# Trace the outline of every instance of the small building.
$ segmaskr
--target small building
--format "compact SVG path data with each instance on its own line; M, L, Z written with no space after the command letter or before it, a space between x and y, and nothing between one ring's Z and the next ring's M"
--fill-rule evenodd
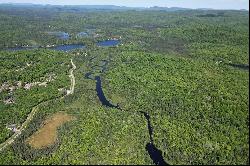
M7 104L6 105L15 103L15 101L13 97L11 97L13 96L9 97L3 101L5 103L3 104Z
M19 130L16 124L13 124L6 126L7 129L12 131L13 132L18 132Z

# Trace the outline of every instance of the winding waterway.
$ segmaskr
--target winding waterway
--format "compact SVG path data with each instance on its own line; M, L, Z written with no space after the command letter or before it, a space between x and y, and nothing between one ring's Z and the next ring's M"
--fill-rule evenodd
M123 110L124 109L120 108L119 104L114 105L106 98L102 88L102 81L100 76L95 76L93 75L94 69L95 67L99 67L101 69L99 73L103 73L107 70L107 66L110 60L110 58L107 60L101 60L102 64L100 65L92 66L91 69L92 71L86 73L85 76L86 79L95 80L96 84L96 93L102 105L106 107L114 108L119 110ZM168 165L164 160L162 153L154 144L153 137L153 129L151 125L150 119L150 115L147 113L142 111L138 113L143 114L143 115L147 121L148 130L150 139L150 141L146 146L145 148L147 151L154 164L159 165ZM54 50L67 52L76 49L81 49L85 48L85 46L80 44L70 44L66 45L61 45L48 48ZM97 45L101 47L111 47L120 44L120 40L106 40L104 41L98 42ZM6 50L13 51L28 50L38 48L40 47L17 47L15 48L9 48ZM93 58L89 61L92 62Z
M119 105L114 105L110 102L107 99L104 94L102 87L101 77L99 76L97 76L93 77L92 75L93 73L91 72L89 72L85 74L85 78L88 79L97 81L96 82L96 92L100 102L101 102L102 105L108 107L113 108L120 109ZM102 60L103 64L101 65L92 66L91 68L93 71L95 67L100 67L101 69L101 73L104 73L106 71L108 63L109 60ZM93 60L93 59L94 58L90 59Z
M230 66L244 70L248 70L249 72L249 65L245 64L233 64L229 63L228 65Z
M153 136L153 129L151 125L150 119L150 115L148 113L140 111L140 113L142 113L146 119L147 121L149 134L150 138L150 142L146 145L146 149L148 152L150 156L150 157L154 163L154 164L159 165L168 165L165 161L162 155L162 151L158 150L154 144L153 138L152 134Z
M157 148L154 144L153 137L153 129L151 125L150 119L150 115L148 113L141 111L138 113L143 114L143 115L147 121L148 130L150 139L150 142L146 145L145 149L146 149L150 157L155 165L168 165L165 161L162 154L162 151L158 149ZM92 71L91 72L85 73L85 78L88 79L95 80L96 82L96 93L102 105L107 107L119 109L117 110L124 110L120 108L118 104L116 105L112 104L111 102L107 100L102 89L102 85L101 78L102 77L98 76L93 77L92 75L93 75ZM96 67L100 67L101 69L101 73L105 72L105 71L110 60L110 59L108 60L102 60L103 64L102 65L92 66L91 69L93 70ZM95 58L93 58L89 61L91 61Z

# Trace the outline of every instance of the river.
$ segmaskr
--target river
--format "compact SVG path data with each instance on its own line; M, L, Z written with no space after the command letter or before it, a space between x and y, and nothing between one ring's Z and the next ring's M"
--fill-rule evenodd
M150 157L155 165L168 165L165 161L162 154L162 151L158 149L157 148L154 143L153 136L153 129L151 125L150 119L150 115L147 113L142 111L138 112L143 115L145 118L147 122L148 132L149 132L150 142L146 145L145 149L146 149ZM85 73L85 78L88 79L95 80L96 84L96 93L102 105L106 107L114 108L119 110L124 111L122 108L120 108L119 104L115 105L108 101L102 89L102 81L100 76L97 76L93 77L92 74L93 74L91 70L90 72ZM108 60L102 60L102 62L105 62L101 65L96 65L91 67L92 71L93 69L95 67L100 67L101 69L101 73L104 73L106 69L110 59ZM89 61L91 61L95 58L93 58Z

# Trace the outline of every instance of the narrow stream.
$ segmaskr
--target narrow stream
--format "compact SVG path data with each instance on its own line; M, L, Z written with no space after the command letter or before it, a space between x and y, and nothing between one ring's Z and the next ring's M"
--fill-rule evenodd
M153 129L151 125L150 119L150 115L148 113L140 111L139 113L143 114L147 121L149 135L150 137L150 142L146 145L145 149L146 149L150 157L155 165L168 165L165 161L162 154L162 151L156 148L155 144L154 146L153 135ZM101 77L99 76L91 77L93 73L91 72L89 72L85 74L85 78L88 79L95 80L96 82L96 92L99 99L103 106L114 108L121 110L122 110L117 103L117 105L115 105L111 104L106 98L102 89ZM91 67L92 71L95 67L100 67L101 69L101 73L103 73L107 70L107 66L110 60L110 58L107 60L102 60L103 64L101 65L96 65ZM91 61L95 58L93 58L89 61Z
M112 108L120 109L119 105L114 105L108 101L104 94L102 87L101 77L99 76L91 77L93 73L91 72L89 72L85 74L85 78L88 79L95 80L96 82L96 92L99 99L103 106L109 107ZM95 67L100 67L101 69L101 73L104 73L106 71L108 63L109 60L102 60L103 64L101 65L96 65L91 67L92 71ZM93 60L92 58L91 60Z
M100 76L96 76L95 78L96 82L96 89L97 95L102 104L102 105L113 108L120 109L118 105L116 105L116 106L110 103L106 98L103 92L102 87L101 80Z
M170 165L166 163L162 155L162 151L158 150L153 143L149 142L151 143L149 143L146 145L146 149L148 152L150 156L150 157L156 166L157 165Z
M153 143L153 139L152 134L153 136L153 130L151 125L150 118L149 114L148 114L145 112L140 111L140 113L142 113L146 119L147 121L149 134L150 138L150 142Z
M153 129L151 125L150 119L150 115L148 113L140 111L140 113L142 113L146 119L147 121L149 134L150 138L150 142L146 145L146 149L148 152L150 156L150 157L156 166L157 165L168 165L165 161L162 155L162 151L161 151L158 149L156 147L153 142L154 142L153 139Z
M248 70L249 72L249 65L245 64L236 64L228 63L229 67L230 66L244 70Z

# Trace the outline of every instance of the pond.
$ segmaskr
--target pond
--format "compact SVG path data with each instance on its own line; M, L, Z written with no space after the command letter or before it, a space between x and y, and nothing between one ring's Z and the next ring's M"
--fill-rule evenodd
M84 37L88 37L90 35L86 32L81 32L77 34L77 37L83 38Z
M70 35L68 33L64 32L47 32L47 34L52 35L53 35L59 38L59 39L66 40L70 38Z
M115 46L120 44L120 40L103 40L105 41L101 41L96 44L99 46L104 47L108 47Z

